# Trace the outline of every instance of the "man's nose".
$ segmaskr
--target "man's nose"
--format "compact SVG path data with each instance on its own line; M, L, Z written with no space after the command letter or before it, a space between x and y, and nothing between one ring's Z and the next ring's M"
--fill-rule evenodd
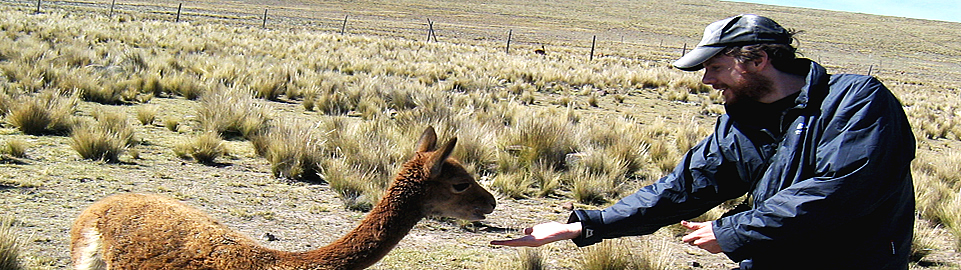
M702 78L702 83L705 84L709 85L714 83L715 80L713 76L709 75L709 73L705 72Z

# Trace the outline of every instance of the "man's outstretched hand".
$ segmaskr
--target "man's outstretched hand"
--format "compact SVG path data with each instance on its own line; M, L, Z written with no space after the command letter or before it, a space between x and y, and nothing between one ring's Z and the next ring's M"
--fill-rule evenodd
M681 240L691 245L696 246L709 252L715 254L722 252L722 250L713 232L713 227L712 222L694 222L682 221L680 224L692 232L686 235Z
M580 222L564 224L556 222L550 222L533 226L533 227L524 229L525 236L519 238L508 240L497 240L489 242L492 245L497 245L521 247L535 247L561 240L574 239L580 235L582 228Z

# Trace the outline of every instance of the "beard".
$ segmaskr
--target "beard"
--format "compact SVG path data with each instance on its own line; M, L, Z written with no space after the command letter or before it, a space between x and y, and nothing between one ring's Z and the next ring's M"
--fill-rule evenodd
M725 105L735 105L747 101L759 102L764 97L773 92L773 82L769 79L756 73L749 73L743 73L740 82L736 85L723 86L725 90L724 91L730 92L730 97L725 100Z

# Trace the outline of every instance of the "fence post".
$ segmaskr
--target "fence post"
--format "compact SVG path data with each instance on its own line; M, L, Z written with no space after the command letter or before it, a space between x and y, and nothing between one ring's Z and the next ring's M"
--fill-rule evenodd
M589 61L592 61L593 59L595 49L596 39L596 35L594 35L592 39L591 51L590 52Z
M427 42L430 42L433 32L433 22L428 18L427 18L429 29L428 28Z
M431 35L433 39L434 42L437 42L437 38L433 28L431 24L431 30L430 28L431 34Z
M871 76L873 69L874 64L873 66L873 64L869 66L869 69L867 73L867 76Z
M685 42L682 49L682 56L686 55L687 44Z
M345 34L345 30L348 18L348 15L345 15L342 26L340 33L341 35Z
M180 20L181 12L182 8L182 4L181 2L178 6L178 8L176 16L175 22L179 22Z
M507 41L507 45L505 50L505 54L509 54L510 45L512 37L512 29L510 29Z
M35 13L40 13L41 0L38 0L37 2L36 9Z
M267 16L268 9L265 9L263 19L263 23L262 28L266 28Z
M117 0L113 0L110 6L109 16L107 17L112 17L114 12L114 8L116 1Z

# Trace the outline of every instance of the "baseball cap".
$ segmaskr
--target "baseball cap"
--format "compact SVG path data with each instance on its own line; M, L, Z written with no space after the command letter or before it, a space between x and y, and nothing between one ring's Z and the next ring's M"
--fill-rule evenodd
M782 44L790 44L792 40L789 32L774 21L768 18L752 14L742 14L712 23L706 27L702 39L695 48L673 63L674 67L687 71L695 71L703 68L703 63L727 47L769 43Z

